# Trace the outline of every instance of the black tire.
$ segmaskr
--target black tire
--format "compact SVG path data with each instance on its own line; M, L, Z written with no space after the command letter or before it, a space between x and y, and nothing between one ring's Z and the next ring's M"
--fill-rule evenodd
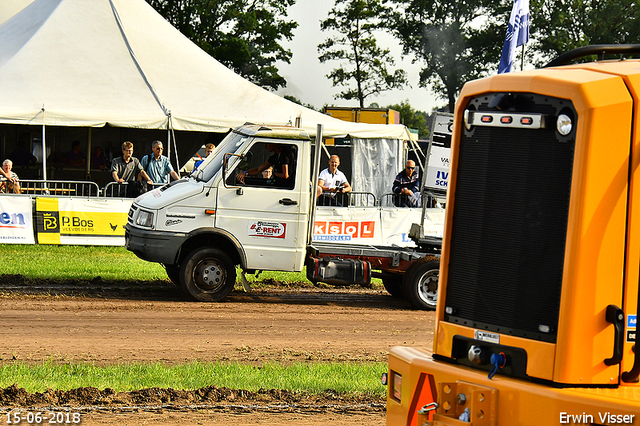
M219 301L225 298L234 289L236 278L236 269L234 264L230 257L220 250L212 248L201 248L193 251L186 257L182 264L180 272L180 281L183 291L193 299L197 301L204 301L208 302Z
M180 265L167 265L165 264L163 265L166 271L168 277L171 281L173 283L177 286L180 286Z
M440 259L428 256L417 261L409 267L403 278L403 293L405 298L414 308L422 310L435 310L437 304L438 292L439 271Z
M385 288L390 295L395 298L404 298L402 276L394 275L395 276L385 277L381 279Z

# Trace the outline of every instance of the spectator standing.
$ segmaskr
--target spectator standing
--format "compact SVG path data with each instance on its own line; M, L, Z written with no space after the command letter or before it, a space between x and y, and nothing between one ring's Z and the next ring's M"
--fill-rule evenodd
M320 173L318 183L318 193L321 189L322 192L319 196L317 205L332 206L342 206L341 200L336 199L336 194L350 192L352 189L348 182L344 173L338 170L340 163L340 159L338 155L332 155L329 160L329 167L325 169Z
M122 144L123 157L117 157L113 159L111 167L112 177L115 182L122 183L128 183L126 192L128 197L134 197L139 195L140 191L137 192L134 184L137 180L142 179L148 183L146 184L152 184L152 181L142 167L138 159L133 156L133 143L127 141Z
M152 153L142 158L141 165L144 170L153 182L155 184L164 184L169 182L169 174L173 179L178 180L179 176L174 170L169 160L166 156L162 155L163 151L163 142L157 140L152 143Z
M216 146L212 143L209 143L205 145L205 158L206 158L214 151L215 147ZM202 159L197 161L196 161L194 165L194 169L196 169L203 163L204 159Z
M393 184L392 191L395 194L399 194L394 197L394 204L398 207L419 207L419 175L416 171L415 161L411 160L408 160L405 165L405 169L398 174L395 179Z
M83 167L86 162L86 158L84 154L81 150L80 141L76 140L72 142L72 146L71 150L67 152L65 162L67 166L74 167Z
M12 193L19 194L20 192L19 179L17 174L11 170L13 163L10 159L5 159L2 165L2 169L0 169L0 174L3 176L0 179L0 193Z

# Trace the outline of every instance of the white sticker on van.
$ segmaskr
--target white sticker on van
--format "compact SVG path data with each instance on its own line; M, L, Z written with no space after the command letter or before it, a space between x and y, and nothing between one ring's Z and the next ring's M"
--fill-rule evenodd
M248 235L258 237L281 238L285 238L286 234L286 223L268 222L260 221L255 222L249 222L248 229Z

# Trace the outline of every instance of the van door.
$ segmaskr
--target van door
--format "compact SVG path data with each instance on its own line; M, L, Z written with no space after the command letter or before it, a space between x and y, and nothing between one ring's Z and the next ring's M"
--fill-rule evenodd
M305 180L300 172L302 162L300 157L301 143L291 142L274 144L272 140L257 139L249 148L244 161L236 161L228 172L226 182L219 185L216 219L216 227L227 230L237 238L245 250L248 269L265 270L300 271L303 265L306 247L306 238L305 231L308 212L302 207L308 204L302 200L302 184ZM257 175L244 176L245 172L267 164L277 168L286 162L289 179L276 178L272 167L270 174L266 171Z

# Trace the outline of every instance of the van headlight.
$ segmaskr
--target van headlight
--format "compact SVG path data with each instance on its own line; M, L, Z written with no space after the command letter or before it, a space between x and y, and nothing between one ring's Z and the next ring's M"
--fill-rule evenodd
M152 228L153 224L154 213L143 210L140 210L138 215L136 219L136 225L143 227L147 227Z

